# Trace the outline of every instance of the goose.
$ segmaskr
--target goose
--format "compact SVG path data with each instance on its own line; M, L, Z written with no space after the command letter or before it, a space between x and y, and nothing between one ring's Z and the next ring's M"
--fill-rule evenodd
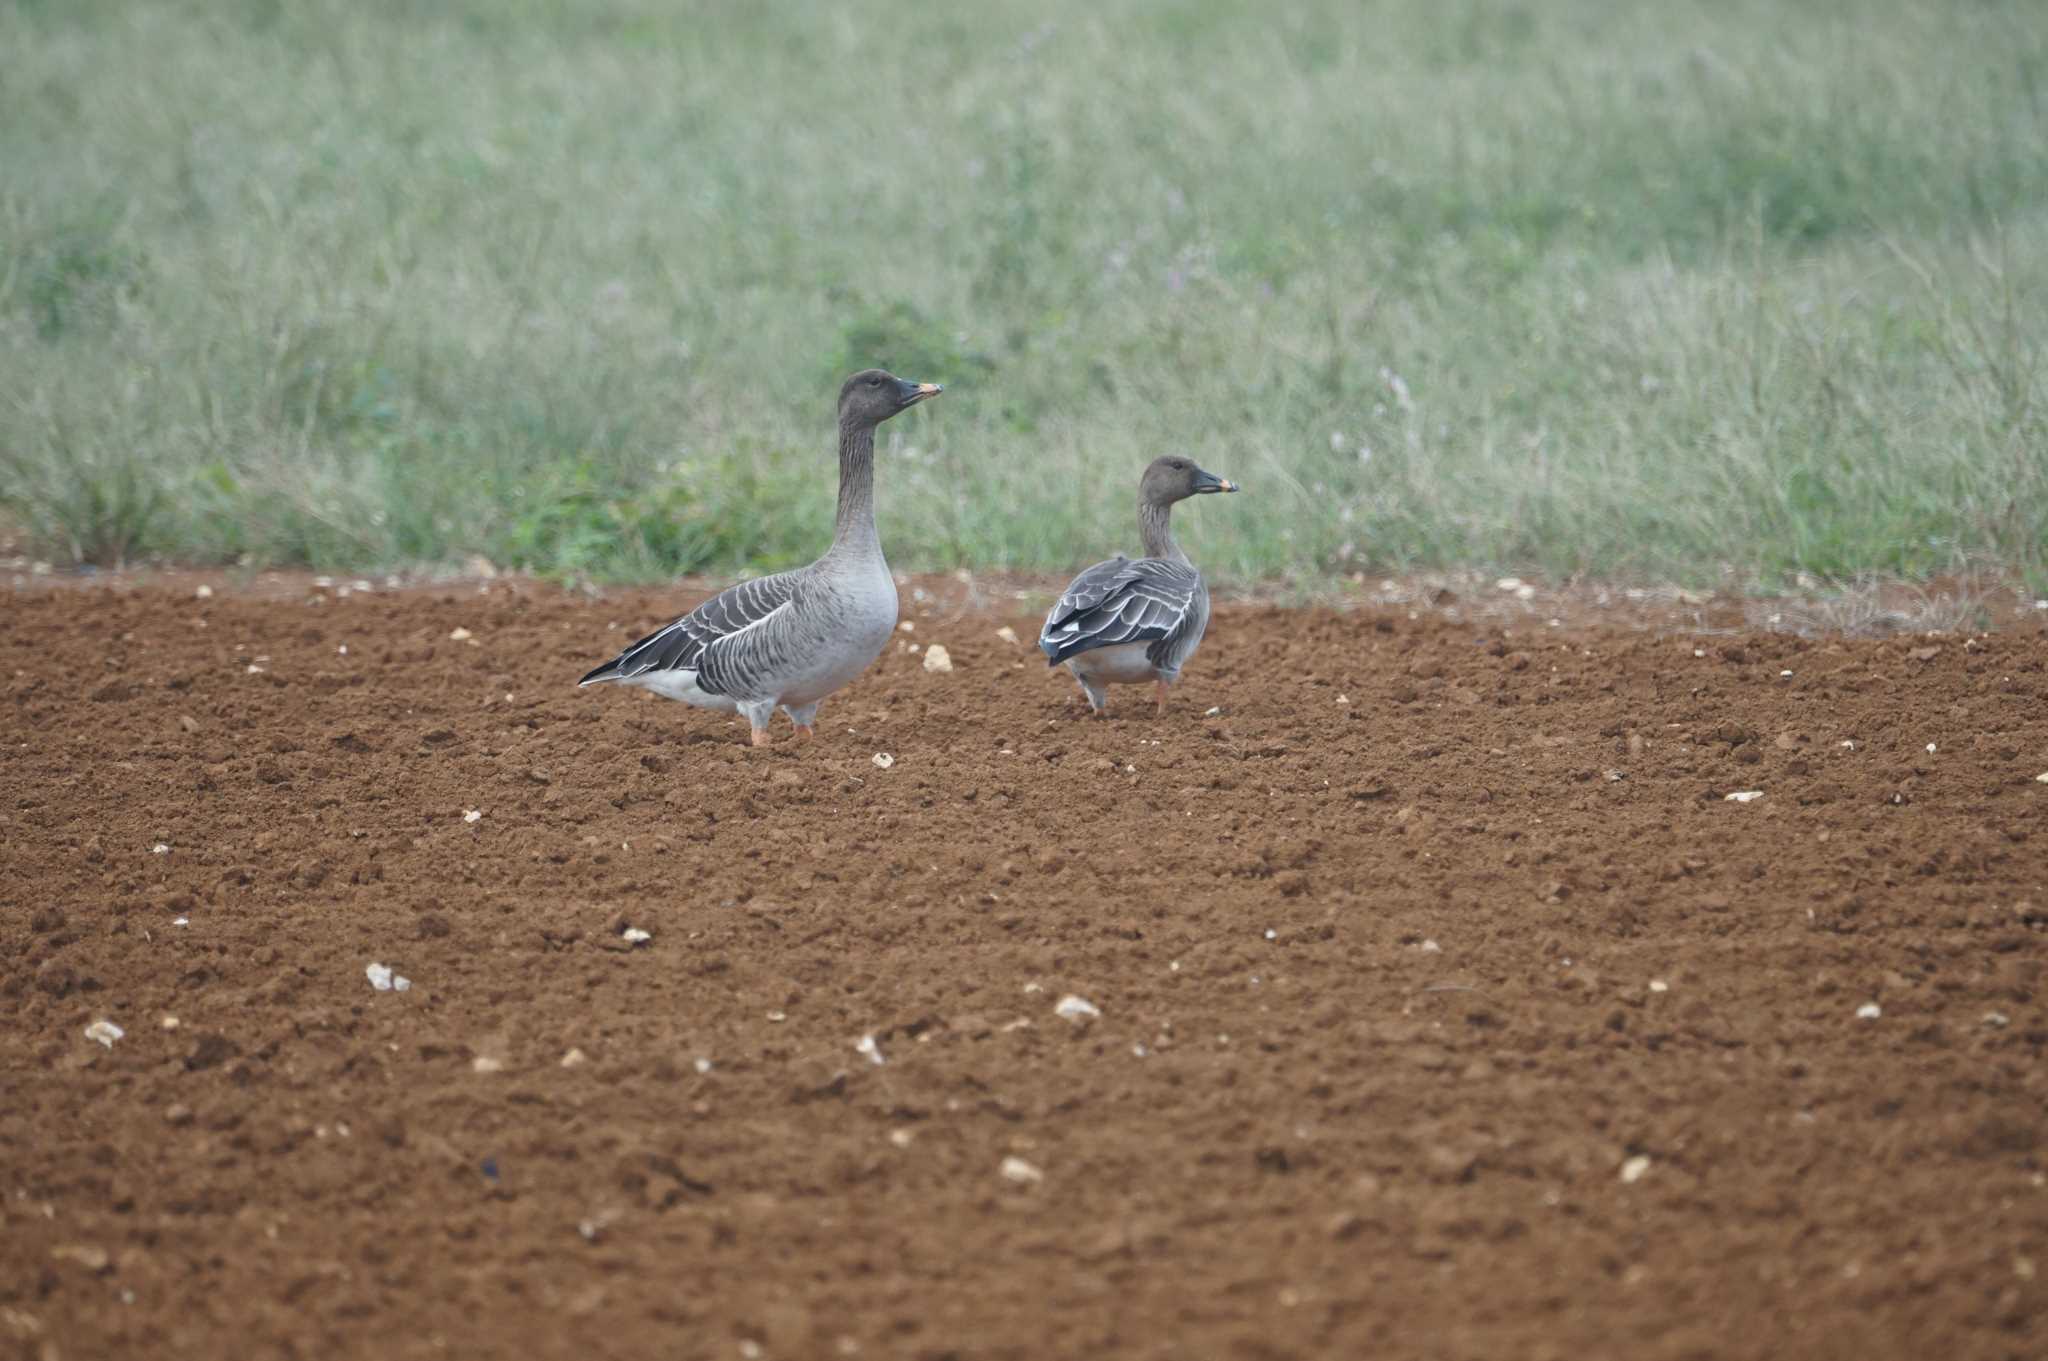
M824 556L804 568L739 582L630 646L580 679L580 686L611 682L637 686L695 706L741 714L749 723L754 747L769 743L768 724L778 706L790 715L800 740L812 737L821 700L854 679L875 660L897 627L897 592L880 545L873 507L873 435L878 424L943 391L939 384L910 382L873 368L846 379L838 399L840 479L834 540Z
M1140 481L1138 519L1145 556L1134 560L1121 554L1085 570L1071 582L1047 616L1039 641L1050 666L1067 665L1096 716L1107 716L1106 684L1152 681L1157 685L1158 713L1165 713L1168 691L1201 642L1211 610L1206 583L1170 533L1171 505L1193 495L1238 492L1239 485L1208 473L1186 458L1164 455L1149 464Z

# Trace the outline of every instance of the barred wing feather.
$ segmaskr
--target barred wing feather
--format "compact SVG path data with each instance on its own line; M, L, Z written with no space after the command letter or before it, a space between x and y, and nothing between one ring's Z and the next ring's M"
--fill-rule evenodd
M703 602L696 609L629 645L619 656L590 672L579 684L631 679L651 672L698 671L697 684L705 693L724 693L717 674L724 668L705 668L705 651L718 641L762 622L794 597L801 573L789 572L741 582Z
M1156 663L1187 626L1195 611L1195 600L1200 587L1198 574L1188 565L1154 558L1130 559L1119 557L1093 566L1076 577L1048 615L1039 643L1051 666L1094 648L1149 641L1148 654Z

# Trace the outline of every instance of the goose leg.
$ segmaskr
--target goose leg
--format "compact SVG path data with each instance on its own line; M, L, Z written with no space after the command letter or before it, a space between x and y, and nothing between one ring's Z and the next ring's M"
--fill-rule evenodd
M785 710L791 718L797 735L800 740L809 740L815 737L814 721L819 706L818 702L793 708L784 705Z
M1161 678L1157 683L1157 711L1159 716L1163 717L1166 713L1169 688L1168 682Z
M739 713L749 722L751 745L762 748L770 744L768 726L776 706L773 700L762 703L742 703L737 706Z
M1106 717L1107 707L1107 699L1105 690L1093 684L1083 673L1070 662L1065 666L1079 687L1094 717Z

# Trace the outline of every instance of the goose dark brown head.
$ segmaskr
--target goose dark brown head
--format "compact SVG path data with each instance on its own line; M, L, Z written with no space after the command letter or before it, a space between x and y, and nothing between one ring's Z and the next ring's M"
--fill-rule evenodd
M1190 460L1180 456L1168 455L1156 459L1148 466L1141 480L1140 495L1141 503L1157 506L1164 506L1195 495L1215 493L1228 493L1240 490L1239 485L1207 472Z
M943 389L938 384L909 382L879 369L869 369L852 375L842 386L838 406L841 426L852 428L876 426L911 406L940 393Z

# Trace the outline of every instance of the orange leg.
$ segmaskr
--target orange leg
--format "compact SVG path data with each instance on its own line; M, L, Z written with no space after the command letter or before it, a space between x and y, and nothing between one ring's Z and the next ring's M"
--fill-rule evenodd
M796 735L800 741L807 741L815 738L815 730L813 725L807 724L798 724L795 729Z
M767 729L756 727L751 730L751 745L755 747L764 747L770 745L770 735Z
M1166 713L1169 688L1167 682L1160 680L1157 684L1157 711L1159 716L1163 717Z

